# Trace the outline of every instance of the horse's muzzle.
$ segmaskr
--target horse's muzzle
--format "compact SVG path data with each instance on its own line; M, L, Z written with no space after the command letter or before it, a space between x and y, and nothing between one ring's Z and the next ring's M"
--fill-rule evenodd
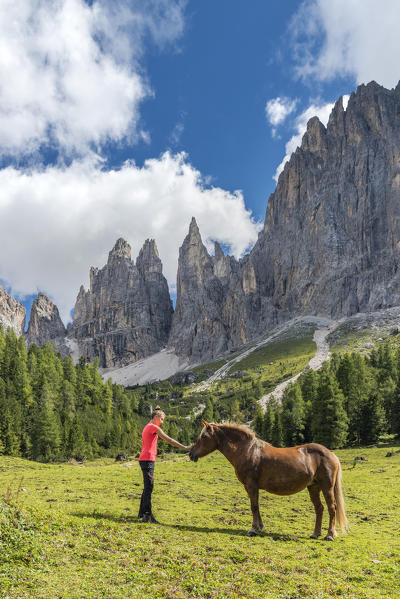
M194 453L192 449L189 453L189 457L191 461L197 462L198 460L198 456L195 452Z

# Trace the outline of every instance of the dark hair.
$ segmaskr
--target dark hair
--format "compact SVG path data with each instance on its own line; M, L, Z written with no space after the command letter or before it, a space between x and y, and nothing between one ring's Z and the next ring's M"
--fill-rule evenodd
M152 419L157 416L158 417L164 417L165 419L165 413L161 410L160 406L156 406L151 415L151 417Z

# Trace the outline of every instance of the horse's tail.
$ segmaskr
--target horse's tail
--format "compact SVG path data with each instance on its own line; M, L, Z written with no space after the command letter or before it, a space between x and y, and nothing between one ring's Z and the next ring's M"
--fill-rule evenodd
M334 489L334 493L336 505L336 523L338 527L343 531L348 530L349 526L348 520L346 516L345 509L345 504L342 489L342 471L339 459L338 469Z

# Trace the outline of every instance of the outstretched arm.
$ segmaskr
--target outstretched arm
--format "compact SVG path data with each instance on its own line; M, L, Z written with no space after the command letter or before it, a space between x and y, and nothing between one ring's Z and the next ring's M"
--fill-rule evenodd
M176 447L185 451L189 451L191 446L187 446L183 445L174 439L165 434L161 429L157 431L158 436L165 441L171 445Z

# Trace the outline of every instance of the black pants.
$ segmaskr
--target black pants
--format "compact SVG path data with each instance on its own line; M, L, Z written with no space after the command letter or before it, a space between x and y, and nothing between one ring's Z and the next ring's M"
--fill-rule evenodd
M151 499L151 495L153 490L154 482L154 473L155 461L140 461L139 463L141 467L143 475L144 488L142 493L138 517L142 517L145 513L152 514Z

